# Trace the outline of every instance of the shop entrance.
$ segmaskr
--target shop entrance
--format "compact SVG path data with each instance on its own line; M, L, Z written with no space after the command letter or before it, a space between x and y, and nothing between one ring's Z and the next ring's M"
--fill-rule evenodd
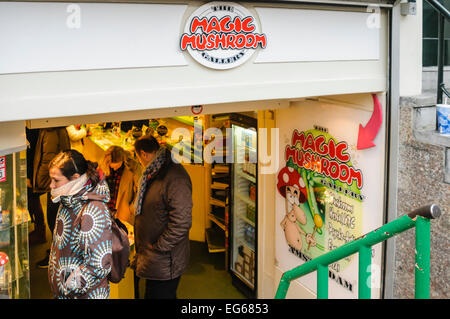
M333 215L335 224L331 225L327 207L342 209L331 202L317 204L315 194L320 199L325 191L342 196L358 193L369 194L367 201L353 205L358 224L348 232L356 237L379 226L396 214L396 201L387 195L397 192L397 138L389 131L397 132L398 74L389 62L397 63L399 49L391 35L398 35L400 14L383 1L375 8L366 7L369 2L315 1L274 3L254 2L242 3L255 23L255 33L267 35L267 45L249 50L244 59L234 48L219 51L221 55L214 55L208 48L198 51L199 60L189 50L183 51L179 45L184 33L194 42L194 35L188 30L200 4L195 2L154 3L79 3L75 5L62 3L35 3L31 11L26 3L0 3L6 27L0 37L6 43L21 44L7 47L8 63L0 67L1 105L5 111L0 118L1 148L7 154L25 149L23 129L25 119L30 129L106 123L110 126L93 125L91 137L85 137L84 151L89 159L98 161L109 146L118 145L129 151L127 142L148 129L133 131L133 122L126 132L113 123L146 119L145 126L161 137L161 141L183 149L184 165L194 183L191 247L198 244L206 256L219 259L224 272L245 296L261 298L272 298L282 273L340 243L350 237L340 225L340 216L349 215L345 210ZM194 116L203 119L200 130L202 136L214 121L226 120L234 111L237 117L234 128L231 119L217 140L227 141L226 129L231 129L231 136L239 136L231 153L237 161L227 166L223 163L209 164L197 157L208 145L196 148ZM286 187L278 187L278 172L296 168L312 186L302 207L306 212L306 225L296 221L287 224ZM357 147L359 128L369 122L373 108L369 93L384 94L382 126L373 147L359 151ZM323 148L316 152L315 142L320 146L322 133L352 150L351 163L333 162L335 153L325 154ZM264 149L259 162L260 174L255 174L253 143L266 133L255 135L248 127L278 129L280 134L268 132L271 158ZM338 192L349 185L339 180L353 166L363 172L364 182L360 188L343 194ZM293 285L293 298L315 297L316 285L308 280ZM111 298L129 298L134 295L132 277L130 284L113 288ZM45 268L40 275L31 277L32 297L34 288L47 287ZM282 222L290 227L293 241L308 240L294 250L290 250ZM31 246L31 270L44 256L48 245L40 244L43 248L36 258ZM340 278L357 281L354 262ZM237 4L229 3L213 14L218 20ZM315 155L302 162L300 143L291 143L294 138L300 140L304 135L305 156ZM82 27L74 26L72 11L83 12ZM196 291L203 293L202 283L219 285L211 279L207 281L196 281ZM298 238L295 223L304 225L308 230ZM352 297L346 292L330 286L339 298ZM171 122L181 129L172 142ZM17 187L8 178L7 191L13 195ZM243 121L244 117L255 120L254 110L259 110L256 125ZM243 65L224 71L234 59ZM16 238L7 245L16 250L19 245ZM381 265L382 249L373 252ZM213 29L212 25L202 30L204 38ZM179 136L190 137L188 144L180 143ZM205 298L218 297L206 288ZM203 268L195 265L192 272L200 273ZM20 210L10 205L6 213ZM330 172L340 176L328 176L332 164L336 169ZM190 108L196 104L203 104L203 109ZM394 250L392 246L387 250L392 258ZM159 31L162 25L165 31L163 38ZM194 297L193 292L179 297ZM40 196L44 209L46 197ZM222 119L210 114L224 114ZM164 132L171 139L164 142ZM37 59L29 59L29 51Z
M87 160L99 163L99 168L108 172L106 156L114 149L119 149L128 156L130 163L138 164L133 145L136 139L147 134L154 136L160 144L171 150L172 159L182 163L191 179L193 207L192 212L192 226L189 233L190 245L190 262L186 273L181 277L177 297L190 299L201 298L227 299L252 298L256 297L257 239L257 111L220 114L193 114L202 110L192 108L192 115L167 117L149 118L126 121L90 123L89 118L83 117L82 123L76 119L69 125L27 129L27 139L33 144L32 135L36 136L40 130L61 130L69 135L71 148L80 151ZM46 241L30 242L31 298L52 298L48 284L46 260L52 236L48 226L46 226ZM124 279L118 284L111 284L111 298L143 298L145 289L144 280L136 280L132 270L128 269ZM133 247L134 234L133 224L134 216L118 211L119 218L126 225L130 235L130 241ZM46 224L51 224L47 215L47 195L43 194L39 199L44 212ZM135 169L136 182L143 169ZM32 225L30 232L37 228Z

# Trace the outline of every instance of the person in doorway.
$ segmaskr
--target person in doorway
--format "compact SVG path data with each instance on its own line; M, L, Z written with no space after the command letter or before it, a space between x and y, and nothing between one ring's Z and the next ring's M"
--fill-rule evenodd
M74 149L83 154L83 149L84 147L83 140L87 135L88 131L87 131L86 127L79 125L71 125L67 127L66 128L70 140L71 148L72 149Z
M40 195L47 193L47 223L52 235L55 225L56 216L59 205L51 202L50 185L51 181L49 175L49 168L48 166L51 160L61 151L70 150L70 142L67 131L65 127L57 127L55 128L46 128L40 129L37 141L33 162L33 177L32 184L34 192ZM47 268L50 250L48 250L45 258L37 263L38 268Z
M60 205L57 216L50 256L48 275L50 286L55 298L62 299L72 298L83 299L109 299L110 288L107 276L111 270L112 260L112 245L111 216L106 204L109 200L109 192L107 184L96 169L97 164L86 160L81 153L75 150L69 150L58 154L50 163L49 167L51 195L52 201Z
M190 178L183 166L172 161L171 154L167 148L161 147L153 136L148 135L137 139L134 145L136 155L144 170L140 181L138 197L135 202L135 239L136 255L131 265L138 278L145 278L145 299L176 299L176 292L181 276L186 270L189 260L190 249L189 244L189 233L192 223L192 186Z
M106 150L101 162L101 168L106 176L106 181L109 187L111 200L108 203L108 207L115 217L132 225L134 224L134 201L137 193L139 173L138 164L135 160L132 159L129 153L119 146L113 145Z
M29 235L29 244L32 245L37 244L41 244L46 242L46 227L44 218L44 214L40 200L40 193L35 193L33 190L33 161L37 142L39 134L39 129L32 129L26 128L27 148L27 196L28 210L34 224L34 229Z

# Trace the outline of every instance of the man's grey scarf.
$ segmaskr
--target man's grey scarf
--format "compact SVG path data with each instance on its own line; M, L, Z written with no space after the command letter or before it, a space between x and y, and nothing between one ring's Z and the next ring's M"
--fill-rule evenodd
M138 196L135 202L135 215L141 215L142 204L145 192L159 171L167 162L170 158L170 152L166 147L161 147L157 152L155 158L149 164L143 173L140 180L139 187Z

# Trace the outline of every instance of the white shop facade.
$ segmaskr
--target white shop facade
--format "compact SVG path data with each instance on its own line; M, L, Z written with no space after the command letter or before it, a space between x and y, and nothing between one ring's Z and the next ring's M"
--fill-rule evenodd
M395 216L396 172L396 138L398 95L396 63L398 51L393 34L398 27L398 9L393 7L391 1L316 1L206 2L198 1L78 2L34 2L0 2L0 110L0 156L16 154L26 148L25 128L42 128L86 123L124 121L158 117L191 116L195 105L202 115L241 112L256 112L258 140L256 263L255 293L257 298L273 298L282 273L381 226ZM356 254L329 267L329 298L358 298L358 259ZM372 298L384 298L392 283L385 279L392 261L390 246L378 244L372 251ZM315 298L317 274L313 273L292 282L287 298ZM17 242L10 241L10 251L16 251Z

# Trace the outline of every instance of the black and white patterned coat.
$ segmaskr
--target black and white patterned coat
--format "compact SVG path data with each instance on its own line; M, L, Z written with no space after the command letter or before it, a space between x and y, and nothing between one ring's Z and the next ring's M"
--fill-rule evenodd
M105 181L101 181L94 187L89 180L80 192L72 196L62 196L59 210L57 215L50 255L48 274L50 286L55 298L62 299L68 298L87 299L102 299L109 298L109 283L107 277L111 269L112 257L112 248L111 217L106 204L110 198L108 186Z

